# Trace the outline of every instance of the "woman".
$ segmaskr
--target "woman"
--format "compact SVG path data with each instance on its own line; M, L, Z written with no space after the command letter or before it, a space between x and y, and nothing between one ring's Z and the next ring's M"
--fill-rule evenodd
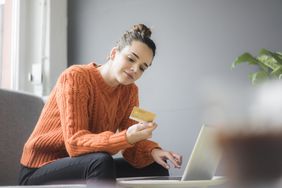
M22 166L19 181L20 185L48 184L61 182L93 180L111 181L118 177L161 175L168 175L169 164L165 161L169 160L175 167L179 168L181 164L181 156L175 153L162 150L158 144L152 141L148 140L157 126L155 122L139 123L128 118L134 106L138 106L138 89L134 82L151 66L156 48L154 42L150 39L151 30L142 24L132 26L134 27L125 33L117 44L111 51L108 61L102 65L98 65L94 62L86 65L74 65L65 70L60 76L45 105L35 128L24 147L21 162ZM123 159L115 159L111 156L122 150Z

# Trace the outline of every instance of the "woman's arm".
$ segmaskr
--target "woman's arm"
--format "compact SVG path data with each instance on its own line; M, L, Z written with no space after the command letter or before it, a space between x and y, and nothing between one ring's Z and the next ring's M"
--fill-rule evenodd
M124 158L130 163L134 166L138 168L141 168L150 164L154 162L154 159L152 158L151 151L155 148L160 148L160 146L155 142L151 141L147 139L144 139L144 140L136 142L133 147L127 148L122 152ZM137 130L138 122L130 119L129 118L129 117L134 106L139 106L138 90L137 86L133 85L132 90L130 94L129 101L129 105L120 127L121 131L125 130L130 131L130 128L136 128ZM137 126L135 127L130 127L132 126Z
M64 140L67 151L70 156L76 156L81 155L87 153L101 151L107 152L111 154L115 154L122 149L132 147L128 142L126 138L126 131L115 133L110 131L106 131L98 134L93 134L89 129L89 116L88 112L89 94L89 84L86 79L82 73L76 70L70 70L62 75L58 81L57 86L56 99L60 113L60 118L63 131Z

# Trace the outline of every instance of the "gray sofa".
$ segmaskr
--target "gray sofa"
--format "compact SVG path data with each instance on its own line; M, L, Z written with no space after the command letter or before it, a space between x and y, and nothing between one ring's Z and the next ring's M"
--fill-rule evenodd
M43 98L30 94L22 92L3 89L0 88L0 187L15 188L23 187L28 188L48 188L46 187L55 188L86 187L90 187L86 184L74 184L52 185L24 186L17 186L17 183L20 165L20 160L24 144L32 132L39 117L44 104ZM97 185L89 185L91 187L108 188L113 187L117 188L117 186L112 186L105 184L99 184Z
M21 155L23 146L28 137L32 131L36 123L44 104L44 102L42 98L30 94L2 89L0 87L0 185L16 185L18 176L19 168L19 162Z

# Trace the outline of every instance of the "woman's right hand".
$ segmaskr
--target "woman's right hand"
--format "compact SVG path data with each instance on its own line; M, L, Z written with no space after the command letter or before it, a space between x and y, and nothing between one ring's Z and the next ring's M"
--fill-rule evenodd
M135 144L136 142L144 140L152 137L152 133L157 126L157 124L152 122L144 122L146 123L141 123L135 124L131 126L128 128L126 133L127 139L130 144Z

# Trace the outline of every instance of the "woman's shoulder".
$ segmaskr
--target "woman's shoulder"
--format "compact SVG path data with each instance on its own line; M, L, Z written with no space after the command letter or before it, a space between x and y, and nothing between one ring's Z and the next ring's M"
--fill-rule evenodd
M83 78L89 80L91 76L93 73L93 72L97 71L97 68L92 64L75 64L70 66L61 73L60 78L66 78L70 77L75 78Z
M91 67L91 64L74 64L76 65L72 65L63 71L60 75L58 79L58 82L66 82L64 81L72 82L76 82L82 84L89 84L91 79L91 72L93 68L93 64Z
M92 64L75 64L70 66L62 72L64 73L62 74L86 74L88 72L90 72L88 71L94 67L90 65Z

